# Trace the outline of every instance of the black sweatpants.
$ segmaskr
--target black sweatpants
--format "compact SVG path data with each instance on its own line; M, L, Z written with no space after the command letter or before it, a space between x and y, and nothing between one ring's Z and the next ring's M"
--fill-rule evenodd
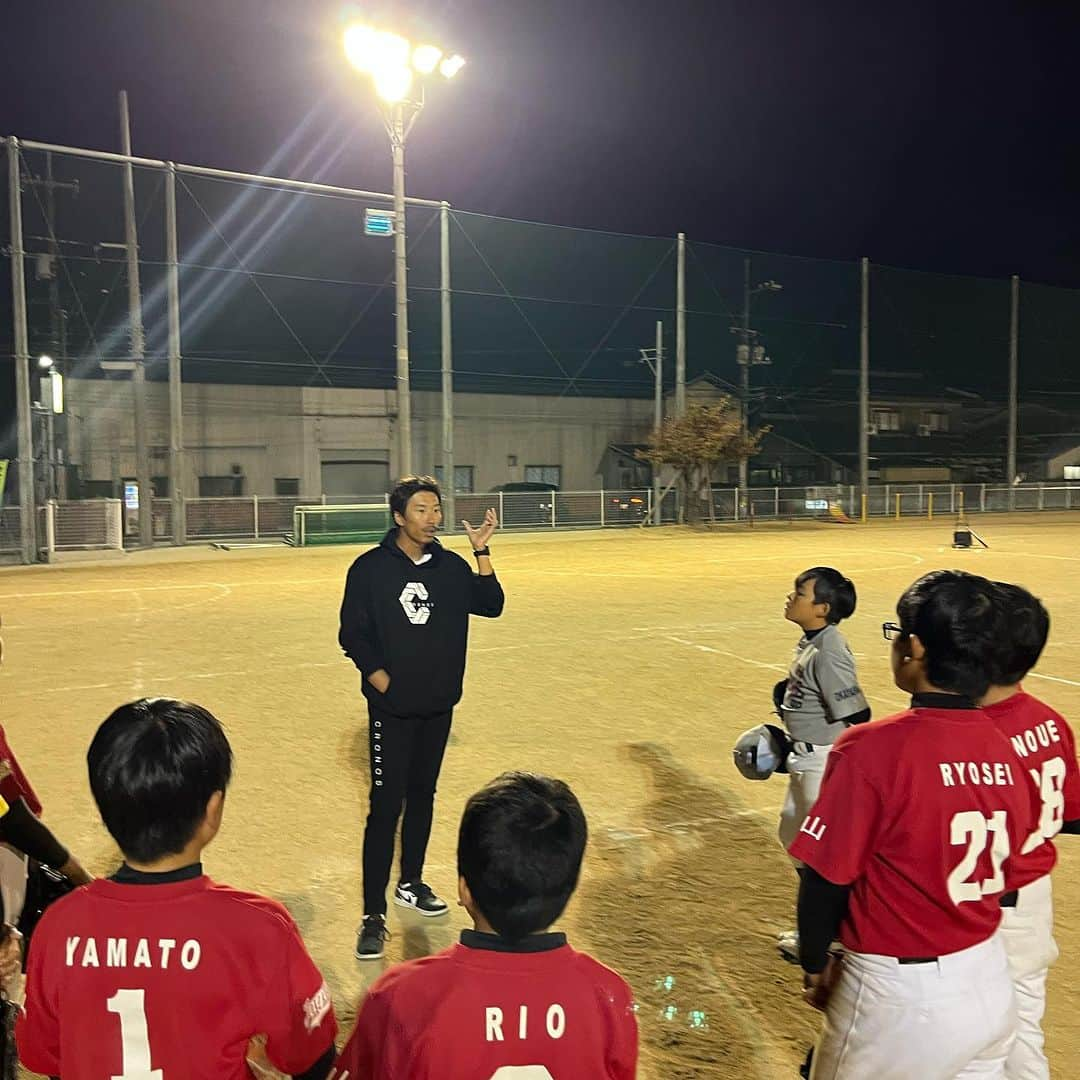
M385 914L387 907L386 895L392 864L396 829L403 807L400 881L420 880L432 824L435 790L451 726L452 711L435 716L403 717L383 712L369 702L369 742L371 778L370 803L363 843L363 876L364 914Z

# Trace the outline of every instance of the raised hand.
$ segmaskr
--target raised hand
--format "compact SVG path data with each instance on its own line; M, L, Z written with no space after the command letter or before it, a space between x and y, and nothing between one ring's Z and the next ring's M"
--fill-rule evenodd
M462 524L474 549L479 550L486 546L498 525L498 518L494 508L488 508L480 526L474 528L469 521L463 519Z

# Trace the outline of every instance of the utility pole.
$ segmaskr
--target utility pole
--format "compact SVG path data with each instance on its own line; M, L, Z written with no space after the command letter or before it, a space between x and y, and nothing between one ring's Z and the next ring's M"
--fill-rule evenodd
M751 288L751 257L744 257L742 317L739 328L731 328L740 336L736 356L740 371L740 409L741 433L744 443L748 442L750 433L749 415L750 405L750 367L771 364L771 360L765 355L764 346L755 343L759 333L751 328L751 298L759 292L780 292L784 286L770 279ZM739 487L744 496L748 488L748 458L741 455L739 462Z
M752 361L750 320L751 298L751 257L744 257L742 328L741 346L738 351L738 360L740 367L740 405L741 433L745 444L749 436L749 415L750 365ZM748 460L744 452L739 458L739 487L745 498L748 486Z
M865 257L861 261L860 361L859 394L859 435L858 452L860 499L869 500L869 445L870 423L870 270L869 259Z
M1018 365L1020 277L1013 274L1011 281L1008 398L1007 458L1006 467L1009 496L1008 503L1010 511L1015 509L1015 484L1018 466L1017 461L1018 411Z

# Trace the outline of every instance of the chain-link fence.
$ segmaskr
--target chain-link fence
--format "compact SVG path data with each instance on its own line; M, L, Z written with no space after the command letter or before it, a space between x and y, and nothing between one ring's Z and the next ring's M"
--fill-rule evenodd
M122 496L137 473L132 361L142 354L152 393L144 425L153 499L153 540L168 537L184 500L194 536L256 534L251 510L227 527L200 500L220 497L298 498L301 490L338 493L327 472L354 466L355 484L385 483L397 462L392 241L364 233L365 210L389 208L385 196L312 185L132 159L141 336L133 320L125 221L124 160L23 143L16 151L19 193L0 182L5 203L19 195L31 383L32 502ZM860 335L863 297L860 265L741 250L689 239L630 236L496 218L417 201L408 206L410 380L415 391L414 466L425 473L440 467L449 438L456 440L455 485L463 497L514 482L549 481L564 494L567 521L601 513L574 508L571 490L647 488L652 478L634 456L652 430L658 364L665 412L671 413L677 367L684 369L688 400L745 397L750 426L773 429L748 469L751 489L849 482L858 478ZM1026 479L1060 480L1080 459L1080 292L1020 282L1014 315L1011 283L870 266L867 297L870 385L869 469L874 482L1003 482L1006 478L1010 350L1016 351L1019 395L1017 470ZM68 404L50 420L36 381L42 354L68 379ZM1 354L14 357L14 294L0 289ZM265 503L258 533L287 529L290 505ZM439 401L446 363L452 366L453 422L443 428ZM2 416L1 457L17 458L13 405ZM20 470L12 462L6 502L17 501ZM170 309L171 238L175 239L177 288ZM179 383L165 393L172 350ZM871 508L887 496L876 487L867 494ZM8 255L15 240L0 214Z

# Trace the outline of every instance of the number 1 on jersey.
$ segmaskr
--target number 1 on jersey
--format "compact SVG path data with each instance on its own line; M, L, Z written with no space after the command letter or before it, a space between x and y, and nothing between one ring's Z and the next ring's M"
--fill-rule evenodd
M145 989L120 989L107 1002L108 1011L119 1015L122 1045L122 1074L111 1077L111 1080L163 1080L163 1070L151 1068L151 1055L145 1007Z
M959 812L953 816L950 829L950 841L952 845L968 844L964 857L948 877L947 885L948 893L954 904L979 900L985 895L1004 891L1004 878L1002 867L1010 848L1006 824L1007 812L1000 809L987 818L979 811ZM971 879L980 857L987 847L990 841L991 876L981 881Z

